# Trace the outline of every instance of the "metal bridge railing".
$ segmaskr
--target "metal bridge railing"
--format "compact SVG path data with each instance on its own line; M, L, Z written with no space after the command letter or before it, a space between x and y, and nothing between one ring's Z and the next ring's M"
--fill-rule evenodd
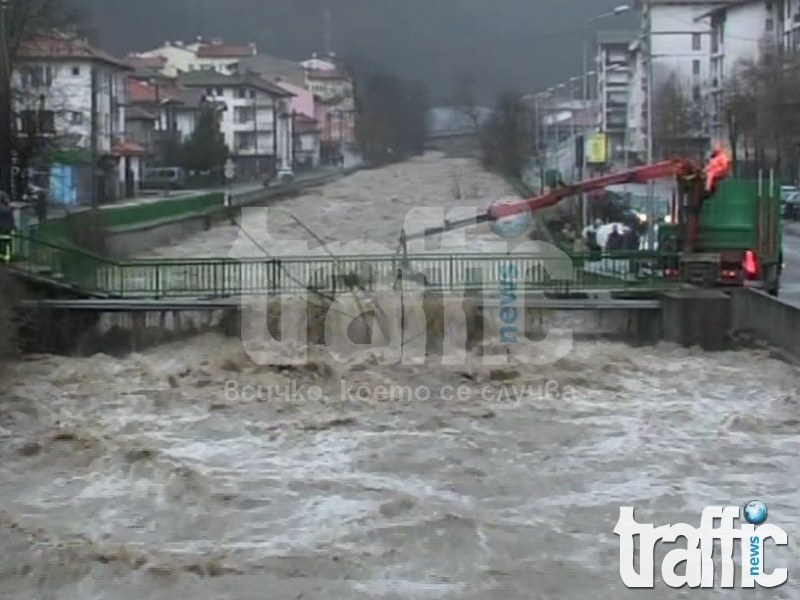
M624 252L578 255L556 258L538 255L470 254L419 254L403 257L395 255L343 256L297 256L272 259L248 258L239 260L227 258L113 261L79 250L30 239L25 245L27 253L14 259L16 268L63 281L88 292L124 298L219 297L262 294L301 293L311 290L328 294L357 289L372 291L395 288L402 282L413 281L435 291L486 291L500 293L501 289L547 290L559 292L668 285L661 276L665 267L677 263L677 256L660 253Z

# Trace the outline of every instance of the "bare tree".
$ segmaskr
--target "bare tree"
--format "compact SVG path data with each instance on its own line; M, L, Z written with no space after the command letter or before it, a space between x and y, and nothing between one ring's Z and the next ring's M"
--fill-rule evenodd
M758 60L742 61L736 65L734 73L726 83L724 91L724 106L725 124L732 149L735 153L734 164L740 171L746 166L752 171L756 168L773 168L780 174L789 179L795 179L800 161L800 57L790 54L778 52L775 48L765 47Z
M699 99L691 97L680 80L674 74L658 88L653 104L654 117L653 122L654 155L663 157L677 155L697 156L702 154L707 144L707 137L703 132L703 115L701 111Z
M528 108L516 92L505 92L499 98L491 118L488 123L483 129L483 162L486 167L497 170L507 175L517 178L521 177L523 169L530 156L531 122Z
M475 93L475 78L470 75L463 75L457 79L454 87L454 91L448 100L448 104L453 108L454 112L474 129L474 131L480 134L483 126L483 115Z

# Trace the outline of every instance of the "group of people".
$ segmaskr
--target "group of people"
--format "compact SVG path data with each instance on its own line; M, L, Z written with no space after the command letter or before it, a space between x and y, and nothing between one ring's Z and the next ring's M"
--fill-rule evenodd
M614 225L611 232L607 238L605 250L609 251L630 250L638 250L640 245L640 239L633 227L626 227L624 232L620 233L618 226Z

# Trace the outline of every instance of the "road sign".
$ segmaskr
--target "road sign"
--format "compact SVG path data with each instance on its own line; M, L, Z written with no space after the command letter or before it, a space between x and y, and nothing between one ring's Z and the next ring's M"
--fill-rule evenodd
M232 179L235 177L236 171L235 165L231 159L228 159L224 166L224 175L226 179Z
M594 133L589 136L587 151L587 162L591 164L604 164L607 160L607 138L605 134L601 133Z

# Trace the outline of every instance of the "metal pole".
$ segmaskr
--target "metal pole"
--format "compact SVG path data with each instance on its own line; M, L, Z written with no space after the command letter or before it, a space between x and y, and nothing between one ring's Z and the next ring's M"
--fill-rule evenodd
M277 175L278 165L278 143L277 105L275 98L273 96L272 103L272 127L273 149L273 170Z
M12 115L10 59L8 47L6 18L8 5L8 0L0 0L0 59L2 66L0 73L0 190L10 194L11 190L12 154L11 142L12 136Z
M654 71L653 66L652 37L652 14L648 10L647 43L647 109L648 129L647 164L652 164L654 159L654 130L653 97L654 86L653 77ZM655 233L654 220L655 183L652 179L648 185L648 198L647 203L648 225L648 250L655 250L655 241L654 237Z
M583 105L582 110L585 119L587 113L588 105L588 48L589 20L584 23L583 48ZM588 163L587 150L587 129L584 125L582 140L582 159L580 177L581 181L587 177ZM588 201L585 193L581 193L581 200L582 229L588 226Z
M257 117L258 113L257 96L258 94L256 90L253 90L253 100L254 144L255 167L257 179L259 177L260 169L258 138L258 121Z
M90 136L90 158L91 188L91 207L96 208L99 203L99 188L97 163L99 159L98 154L98 131L99 127L98 108L98 75L96 66L92 66L91 69L90 107L90 125L91 129Z

